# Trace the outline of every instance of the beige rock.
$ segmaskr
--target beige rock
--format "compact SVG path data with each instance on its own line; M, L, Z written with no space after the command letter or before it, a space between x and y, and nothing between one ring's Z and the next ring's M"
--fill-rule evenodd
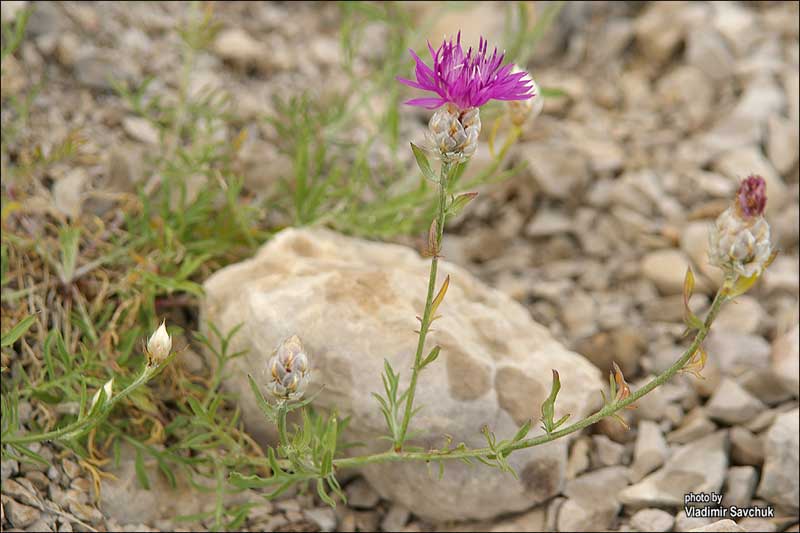
M673 516L665 511L658 509L642 509L634 514L631 518L631 525L639 531L646 532L666 532L671 530L674 524L675 520Z
M646 255L642 260L642 272L645 277L654 283L662 294L681 294L686 271L689 265L689 261L681 251L674 249L665 249L651 252Z
M261 377L267 355L285 336L299 334L308 352L312 374L312 388L326 385L313 404L318 408L336 408L341 415L352 417L345 439L369 442L359 453L385 449L385 443L374 439L386 431L385 422L371 393L383 390L379 380L385 357L401 375L401 388L407 385L416 342L414 315L421 313L429 263L412 250L400 246L356 240L325 230L285 230L274 237L254 259L223 269L207 280L202 323L211 320L224 332L244 321L244 328L232 339L231 351L249 350L247 355L234 360L226 386L239 392L244 421L251 433L264 442L273 433L247 389L246 373ZM450 286L427 346L442 345L440 358L420 375L415 404L423 407L411 427L423 431L415 443L424 447L441 446L444 433L473 447L486 445L478 429L486 423L501 439L509 437L529 418L538 418L540 405L550 390L550 368L558 369L563 377L556 414L569 412L576 419L596 406L601 381L598 370L584 358L561 347L544 328L533 322L525 309L505 295L484 286L464 270L442 260L439 276L451 275ZM565 478L566 442L559 441L547 446L516 452L508 458L520 475L519 482L496 470L470 467L459 462L447 463L442 481L432 478L425 464L389 464L368 466L362 473L383 498L403 504L417 515L433 520L488 518L504 512L521 511L558 493Z
M123 129L133 138L146 144L157 145L160 138L158 130L154 127L150 121L142 117L130 116L124 118L122 122Z
M257 63L260 60L262 55L269 55L269 50L263 44L251 37L247 32L240 28L233 28L221 31L216 37L213 47L214 51L223 59L230 61L241 66L244 66Z
M84 191L89 181L89 177L85 169L80 167L76 167L63 177L56 182L53 187L53 195L55 206L60 212L73 218L77 218L81 212L81 208L83 203Z
M639 422L637 429L638 434L634 450L634 459L630 469L632 481L636 482L640 481L643 477L664 464L670 453L665 439L657 423L649 420L643 420Z
M568 483L564 492L569 497L560 508L558 519L558 531L587 531L604 530L612 527L621 507L617 494L627 485L627 469L619 465L595 470Z
M729 468L726 481L722 504L725 508L734 505L741 507L749 506L758 481L758 474L756 470L753 466L738 466Z
M636 484L626 488L619 493L620 502L635 507L660 506L679 506L683 504L684 495L688 492L717 492L722 486L728 464L727 452L728 440L726 431L719 431L683 447L676 451L663 467Z
M748 392L732 379L724 378L720 385L705 407L708 414L711 418L733 425L746 422L753 418L766 408L762 402Z
M719 520L708 525L689 530L692 532L710 532L721 533L728 532L735 533L747 531L737 525L736 523L729 519Z
M757 491L759 497L777 505L782 505L792 508L796 513L800 504L800 479L797 474L800 463L799 455L800 451L798 428L800 420L800 411L796 408L778 416L766 435L765 446L765 460L760 484Z
M794 167L798 159L798 124L778 115L772 115L768 121L766 152L770 160L780 174L785 175Z
M796 325L793 329L777 339L773 342L771 354L771 365L774 372L782 382L786 390L797 397L800 390L800 325Z

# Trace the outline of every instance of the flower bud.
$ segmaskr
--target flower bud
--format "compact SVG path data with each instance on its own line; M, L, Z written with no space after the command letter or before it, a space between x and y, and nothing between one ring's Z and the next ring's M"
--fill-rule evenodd
M739 276L748 278L760 275L769 262L772 252L772 246L770 240L770 228L763 215L766 202L765 185L763 178L756 176L751 176L741 182L734 204L723 212L717 219L710 235L709 262L722 269L728 277L734 278Z
M538 86L528 72L521 80L531 87L532 98L521 100L508 100L507 107L510 119L514 125L520 127L524 125L528 120L533 119L541 113L544 103L541 93ZM520 72L522 71L514 67L513 72Z
M301 398L305 391L310 375L308 364L308 358L302 343L297 335L293 335L282 342L269 360L267 366L268 381L267 388L274 397L283 400L292 400Z
M430 141L442 160L449 163L454 162L463 162L470 158L476 151L481 125L479 111L477 107L461 111L455 104L448 103L436 111L429 121L429 127L428 136Z
M114 380L113 377L105 383L102 389L105 391L105 401L107 402L111 399L113 390L113 382ZM100 397L100 393L101 389L98 389L93 396L90 406L90 411L96 405Z
M172 345L172 341L166 330L164 321L152 335L148 341L146 349L149 365L157 365L164 361L170 354Z

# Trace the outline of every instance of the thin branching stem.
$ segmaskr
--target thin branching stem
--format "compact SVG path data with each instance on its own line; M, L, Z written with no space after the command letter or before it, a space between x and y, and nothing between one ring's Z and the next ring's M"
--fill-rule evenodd
M399 452L401 450L407 434L408 427L413 411L413 404L417 382L422 360L426 338L433 318L432 311L437 274L439 254L441 247L446 216L446 203L447 181L450 169L450 165L443 161L441 165L440 177L438 185L439 193L439 200L437 209L436 228L436 242L432 243L434 252L431 262L428 287L424 312L421 320L417 347L409 387L407 392L404 411L399 438L394 444L394 449Z
M605 418L614 414L637 401L642 397L663 384L684 368L701 346L721 308L722 304L728 299L727 286L723 286L716 294L702 327L697 332L691 344L679 359L668 369L623 400L609 404L586 418L555 432L506 444L498 450L505 456L515 450L527 448L547 443L585 428ZM496 452L488 447L472 449L437 450L418 452L399 452L391 450L386 452L364 456L338 459L334 461L335 468L351 468L375 463L409 461L423 461L485 457L492 458Z

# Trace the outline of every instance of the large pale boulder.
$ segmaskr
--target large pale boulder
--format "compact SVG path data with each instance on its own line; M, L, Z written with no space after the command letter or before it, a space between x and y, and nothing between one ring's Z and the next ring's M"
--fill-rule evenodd
M351 419L345 439L366 442L357 452L384 451L388 443L375 437L386 434L385 422L371 393L383 391L380 377L385 357L401 375L401 387L407 386L417 341L415 315L422 313L430 262L406 247L349 238L327 230L287 229L276 235L254 258L222 269L206 281L202 323L211 321L224 332L242 322L243 326L233 339L231 351L248 350L246 355L233 361L225 383L228 390L239 392L244 421L254 436L266 440L272 431L260 413L245 380L248 372L260 380L268 357L280 340L297 333L307 348L312 374L311 391L325 386L313 403L317 408L332 409ZM457 266L441 260L438 285L449 274L452 281L426 346L441 345L441 356L420 374L415 405L424 406L413 420L411 429L420 431L413 444L427 448L443 446L447 434L473 448L486 445L479 428L487 424L499 438L510 438L529 417L535 420L530 436L539 434L540 405L549 393L552 369L559 369L562 385L555 415L570 413L574 420L599 407L600 373L587 359L564 348L514 300L488 287ZM511 454L509 461L519 474L519 479L482 465L470 467L459 461L447 462L443 478L437 478L437 468L417 463L391 463L368 466L363 474L383 497L399 502L418 515L431 520L480 519L527 508L560 492L565 477L566 441L562 440Z

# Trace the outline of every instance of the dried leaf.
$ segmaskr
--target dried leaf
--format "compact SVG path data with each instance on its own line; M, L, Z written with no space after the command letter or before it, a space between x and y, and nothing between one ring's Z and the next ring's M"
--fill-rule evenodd
M438 308L444 298L450 283L450 277L451 276L447 275L439 291L433 301L430 312L431 316L435 315Z

